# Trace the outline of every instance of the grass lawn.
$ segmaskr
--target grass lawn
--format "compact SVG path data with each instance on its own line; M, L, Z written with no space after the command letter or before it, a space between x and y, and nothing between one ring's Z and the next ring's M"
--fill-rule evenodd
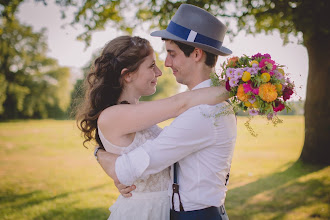
M82 145L82 140L74 121L38 120L9 122L0 123L0 219L89 219L106 219L109 215L108 207L116 200L118 194L111 179L105 175L92 154L93 148L85 149ZM250 135L244 125L246 118L242 117L238 118L238 137L233 159L228 191L226 201L226 209L231 220L250 219L330 219L329 209L330 199L330 167L308 166L296 161L300 154L304 139L304 119L300 116L280 116L285 121L274 128L271 124L267 125L264 118L254 119L251 125L258 134L257 138ZM167 125L163 122L161 126Z

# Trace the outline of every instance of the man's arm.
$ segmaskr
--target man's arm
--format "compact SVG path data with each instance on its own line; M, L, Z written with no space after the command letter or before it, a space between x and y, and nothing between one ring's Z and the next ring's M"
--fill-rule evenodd
M108 176L109 176L114 180L115 184L119 184L119 181L115 172L115 165L116 159L120 156L118 155L107 152L104 150L101 149L97 151L97 159L103 169Z
M117 178L122 184L131 185L136 179L143 178L151 174L157 173L183 158L210 145L214 144L214 118L210 117L206 117L202 114L200 105L188 110L177 118L170 126L166 127L156 139L148 141L140 147L132 151L117 158L115 165L115 171Z
M101 166L108 176L110 176L114 181L115 185L120 193L121 193L121 195L127 198L132 196L131 190L132 191L136 189L136 187L135 185L127 186L120 183L119 182L115 172L115 162L118 157L119 156L114 154L104 151L106 150L100 149L99 149L96 154L98 162L99 162Z

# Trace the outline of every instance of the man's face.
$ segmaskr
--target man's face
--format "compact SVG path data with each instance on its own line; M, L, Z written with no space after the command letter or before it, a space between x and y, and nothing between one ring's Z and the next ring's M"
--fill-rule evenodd
M167 54L165 62L165 66L171 68L175 77L176 77L176 81L181 84L187 85L189 88L189 84L193 75L194 63L192 58L193 54L193 53L188 57L186 57L184 53L174 42L170 40L166 40L165 42L165 46L167 51Z

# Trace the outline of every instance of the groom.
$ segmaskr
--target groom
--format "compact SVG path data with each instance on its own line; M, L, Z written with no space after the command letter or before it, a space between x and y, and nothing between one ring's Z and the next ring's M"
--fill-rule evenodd
M191 108L176 118L170 126L166 127L156 139L148 141L140 147L124 155L120 156L108 153L102 150L96 151L99 162L104 169L115 181L125 185L132 185L135 180L157 173L175 163L172 167L172 178L174 183L169 190L171 196L171 219L176 220L191 219L206 219L211 220L228 219L224 206L230 169L237 133L236 120L233 114L222 114L214 116L229 103L225 102L214 106L202 105ZM231 54L230 50L222 46L226 28L217 18L200 8L186 4L182 4L170 22L166 30L151 32L152 36L161 37L165 42L167 53L165 66L172 68L176 81L187 86L191 90L206 87L210 87L211 83L209 77L214 68L218 55L225 56Z

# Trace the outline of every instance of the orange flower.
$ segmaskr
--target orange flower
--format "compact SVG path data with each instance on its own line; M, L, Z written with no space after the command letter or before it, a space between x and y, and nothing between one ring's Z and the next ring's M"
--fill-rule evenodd
M244 92L244 89L243 84L240 84L237 91L237 95L238 99L244 102L247 102L250 97L249 95Z
M267 102L271 102L275 100L277 100L276 99L278 95L276 91L276 86L271 84L272 83L265 83L267 84L262 84L259 88L259 95L261 99Z
M227 67L236 67L237 63L239 58L237 57L233 57L229 59L228 58L228 62Z

